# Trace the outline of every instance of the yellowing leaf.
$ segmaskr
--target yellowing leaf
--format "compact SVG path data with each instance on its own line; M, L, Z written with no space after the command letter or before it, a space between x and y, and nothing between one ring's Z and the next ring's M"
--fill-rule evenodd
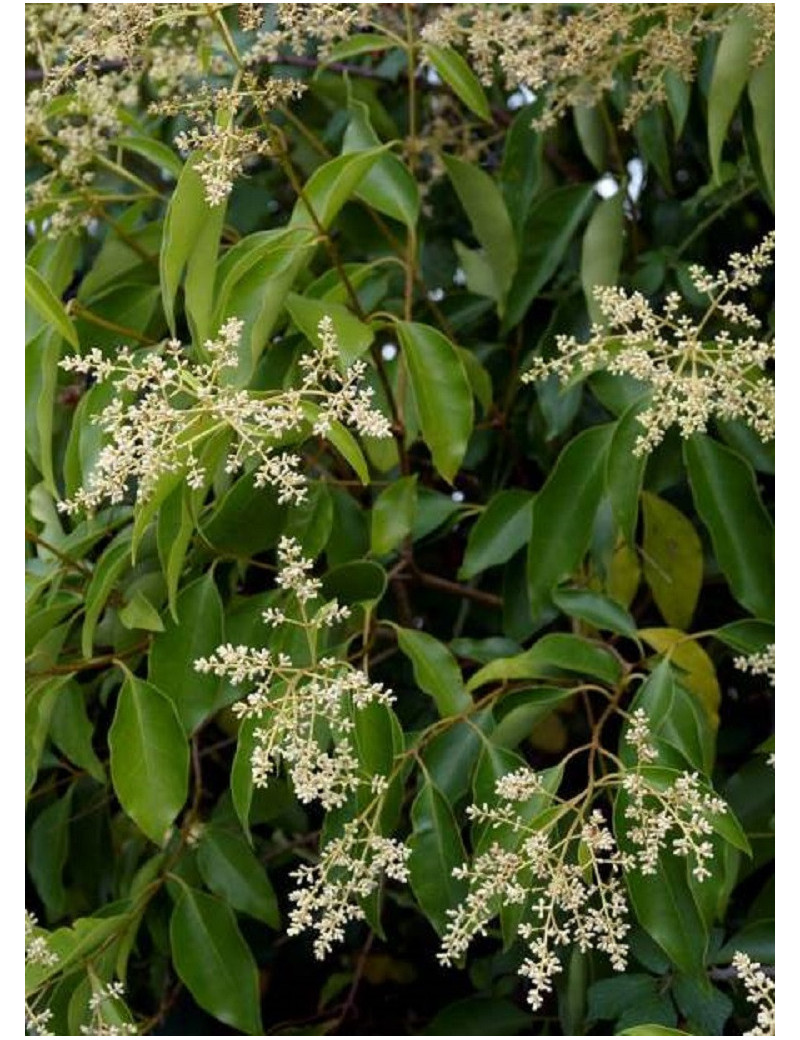
M640 638L658 651L667 654L672 663L684 672L681 678L682 685L699 698L715 728L719 723L718 713L721 697L720 688L713 663L699 643L683 632L674 628L648 628L639 631Z
M674 506L650 492L642 492L642 500L644 523L643 553L644 575L657 606L666 622L676 628L687 629L691 622L702 583L703 561L700 539L692 524Z

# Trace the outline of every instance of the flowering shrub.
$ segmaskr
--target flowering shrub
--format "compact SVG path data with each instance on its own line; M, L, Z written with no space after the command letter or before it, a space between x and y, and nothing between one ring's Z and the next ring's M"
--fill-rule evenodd
M774 5L29 4L27 8L26 499L26 796L27 800L26 1031L32 1035L584 1034L774 1034L773 902L774 472Z

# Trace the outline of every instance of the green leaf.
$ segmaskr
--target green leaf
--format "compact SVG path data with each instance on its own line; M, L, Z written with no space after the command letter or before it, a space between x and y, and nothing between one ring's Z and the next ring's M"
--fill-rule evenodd
M248 474L239 478L220 500L216 502L207 521L202 527L202 536L217 552L245 558L250 558L265 550L275 547L284 528L287 510L286 506L278 503L276 492L270 487L259 488L255 486L253 474Z
M702 980L678 976L673 983L673 995L683 1017L696 1035L719 1036L724 1034L724 1026L733 1011L733 1003L729 998L706 979Z
M244 719L239 727L237 745L231 770L230 781L231 796L236 814L247 837L250 838L250 830L249 823L253 794L252 764L251 760L256 744L254 733L259 724L258 718Z
M48 733L56 697L59 690L71 680L73 673L60 676L31 677L26 680L25 699L25 781L26 799L35 782Z
M387 154L388 144L375 147L339 156L326 162L315 170L304 187L303 198L296 203L288 226L292 229L302 227L316 235L316 223L309 210L309 206L320 225L327 230L343 206L358 188L364 178L380 157Z
M695 506L710 535L717 560L736 599L757 617L769 620L774 618L775 577L774 528L759 495L752 468L736 453L707 436L697 434L684 443L684 452Z
M357 33L336 43L325 51L323 65L332 62L337 62L367 53L372 53L386 50L398 46L396 41L377 32Z
M182 726L170 700L151 684L126 673L109 733L110 763L113 786L122 807L146 835L159 846L163 844L169 828L185 803L188 792L189 748Z
M474 416L472 391L462 362L453 344L436 329L420 323L398 322L397 328L415 399L424 441L430 449L435 468L448 483L452 483L464 458L472 429Z
M587 225L583 238L581 258L581 281L591 322L598 324L606 324L598 301L594 297L593 291L596 286L612 286L617 284L624 246L624 193L620 188L614 196L599 201Z
M747 619L740 621L732 622L717 629L714 634L716 638L740 653L749 655L764 649L769 644L775 642L775 629L774 624L756 619Z
M122 135L112 143L123 149L145 158L155 166L171 175L174 179L178 180L183 172L184 166L180 159L170 147L153 138Z
M635 456L633 452L636 442L644 430L637 416L650 402L646 399L635 402L624 412L615 425L608 451L605 479L606 488L615 518L627 545L635 545L635 534L639 508L639 501L647 460L647 455Z
M773 51L751 74L748 86L748 92L753 112L755 133L758 144L760 163L769 193L769 201L774 210L775 190L775 56Z
M124 626L131 630L143 630L155 632L160 632L164 630L164 625L157 610L141 590L137 590L132 597L119 612L119 619Z
M562 452L534 501L532 531L528 546L528 588L532 615L535 619L551 601L551 591L558 583L571 576L580 564L589 545L596 512L603 494L607 450L614 428L611 424L587 429L574 438Z
M750 63L755 37L755 28L752 16L745 8L740 8L723 32L716 55L708 98L708 114L707 118L709 153L714 181L718 184L722 183L721 172L722 152L729 126L750 74Z
M503 156L500 172L500 180L507 209L518 243L522 237L526 219L540 182L542 165L542 135L532 127L536 105L525 105L517 113L505 136Z
M219 899L185 886L171 914L169 931L173 962L177 973L199 1006L224 1023L249 1035L263 1035L257 968L251 952L242 936L232 910Z
M25 344L25 433L26 451L42 474L45 485L54 498L59 497L55 478L53 460L53 433L58 375L58 366L61 354L62 336L50 326L45 326Z
M458 573L459 580L468 580L490 567L505 563L521 548L525 545L530 537L534 497L530 492L514 489L499 492L493 496L470 531L463 561Z
M361 182L357 191L358 197L373 208L404 224L413 229L418 221L420 205L419 192L416 181L402 161L394 155L387 153L379 158ZM342 153L346 154L365 150L379 145L380 141L372 126L367 105L352 99L349 105L350 119L342 144Z
M411 852L408 862L410 886L421 907L439 934L443 934L449 921L447 910L457 906L466 893L466 883L453 877L453 870L464 863L466 855L452 808L443 795L427 778L422 784L411 808L412 833L408 841Z
M46 323L71 344L75 349L79 349L79 341L73 324L66 312L62 303L55 295L50 287L36 269L26 264L25 271L25 300L36 310Z
M460 54L452 48L426 44L424 48L425 57L429 60L441 77L451 88L454 92L474 113L487 122L491 122L491 114L487 98L479 81Z
M86 608L81 637L81 645L83 657L89 659L92 655L94 634L97 623L117 580L125 568L130 566L131 538L131 531L127 528L119 534L103 553L94 570L86 592Z
M461 673L455 658L445 645L427 633L393 625L401 651L411 660L417 685L434 699L440 716L444 718L463 712L472 707L472 700L465 690Z
M181 173L166 212L160 258L160 277L163 307L171 333L176 336L175 300L185 270L185 309L194 344L199 347L211 334L210 322L214 297L213 293L218 249L226 208L224 204L210 207L205 200L203 183L195 167L204 157L196 152L187 161Z
M198 866L203 879L210 889L237 910L264 922L274 928L279 928L280 918L275 893L264 868L244 838L220 826L206 824L197 848Z
M685 81L677 69L667 68L664 77L664 85L666 93L666 101L673 124L673 135L675 142L679 139L683 132L688 114L691 100L691 84Z
M492 177L477 166L453 156L444 154L442 158L449 177L468 216L474 233L485 252L497 290L496 299L502 303L511 285L516 268L517 254L515 235L501 192Z
M48 933L42 932L46 937L49 948L57 956L57 963L48 965L36 964L26 964L25 996L29 996L40 988L44 982L59 973L66 973L67 969L80 960L88 957L111 937L120 932L125 927L128 917L119 911L122 904L116 903L106 909L116 908L117 913L110 913L106 916L86 917L78 918L68 927L64 927Z
M592 185L571 185L557 188L543 195L533 206L525 224L517 271L509 292L503 328L506 332L516 326L524 317L533 300L558 269L577 230L589 211L595 197Z
M581 619L599 629L615 632L637 641L637 630L635 621L629 613L615 602L600 593L581 588L570 589L557 589L553 594L553 602L558 608L569 616Z
M551 715L555 706L575 697L575 692L569 688L547 687L538 687L533 689L516 691L505 696L502 705L502 713L490 738L494 745L508 749L515 748L533 734L535 724Z
M397 479L378 495L373 505L371 516L371 551L377 556L384 556L396 549L411 532L416 512L417 498L417 475Z
M592 677L610 685L616 684L622 676L622 668L618 659L602 646L573 635L555 633L543 637L528 650L512 657L496 659L477 671L466 684L466 690L470 692L490 682L505 682L516 680L561 678L575 674Z
M292 319L303 334L314 347L318 346L320 338L318 328L321 319L326 316L331 319L339 343L342 368L346 369L368 349L374 338L373 330L354 315L344 305L325 300L320 300L289 293L286 298L286 307Z
M305 501L297 505L291 505L287 511L286 528L299 543L305 557L315 559L322 551L326 545L331 531L333 520L333 506L327 484L322 480L311 484Z
M494 724L490 711L482 711L471 716L469 720L462 720L450 726L425 744L422 754L423 760L433 782L451 804L456 804L469 790L473 768L483 746L481 731L491 732Z
M211 655L223 641L222 604L211 570L186 587L178 596L176 607L177 619L166 617L164 630L153 639L149 655L148 680L172 703L186 733L191 733L222 706L222 686L219 678L211 673L207 675L196 672L194 664L198 658Z
M29 873L51 920L62 916L66 908L66 894L62 877L68 854L69 827L72 805L73 786L71 785L63 796L56 800L39 814L30 830L27 853L27 862Z
M50 738L56 746L72 763L85 771L100 783L105 783L106 777L105 770L94 750L92 743L94 727L88 716L84 690L77 682L71 680L62 687L54 703L50 721Z
M583 151L598 173L604 174L609 168L607 155L608 151L608 134L599 106L575 105L572 110L575 123L575 128Z
M650 492L642 492L641 497L644 521L642 552L644 576L659 610L667 623L675 628L688 630L695 610L703 580L703 558L700 540L692 524L674 506Z
M424 1030L424 1035L444 1035L453 1036L466 1035L489 1036L518 1035L530 1027L530 1014L520 1009L509 1000L496 997L471 996L448 1005L438 1012L435 1017Z
M657 1024L648 1023L630 1027L614 1035L625 1036L636 1036L681 1035L688 1036L692 1034L676 1029Z
M374 603L381 599L386 589L387 579L385 570L377 563L367 560L358 560L345 563L331 569L322 577L322 595L327 599L335 598L342 604L351 605L358 603Z

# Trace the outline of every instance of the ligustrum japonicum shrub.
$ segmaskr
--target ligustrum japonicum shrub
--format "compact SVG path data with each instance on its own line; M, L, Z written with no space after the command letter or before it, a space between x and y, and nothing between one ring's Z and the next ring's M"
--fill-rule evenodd
M26 20L26 1031L33 1035L399 1035L773 1034L774 552L774 6L767 4L171 4L28 4Z

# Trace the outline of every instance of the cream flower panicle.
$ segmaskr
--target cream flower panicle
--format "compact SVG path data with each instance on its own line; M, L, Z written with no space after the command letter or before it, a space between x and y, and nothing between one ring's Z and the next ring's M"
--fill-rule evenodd
M709 297L705 313L696 320L681 312L681 296L670 292L659 315L640 292L629 293L618 287L598 286L593 290L607 324L594 326L589 340L583 343L568 335L556 337L557 356L549 360L537 358L522 380L528 383L556 374L563 381L604 368L613 374L633 376L651 389L651 402L637 417L643 429L634 449L636 456L651 452L671 426L677 425L683 438L705 430L712 418L744 421L766 442L774 437L775 389L767 369L774 357L774 341L754 336L761 323L743 304L730 299L731 294L752 288L772 261L774 234L769 235L747 255L732 254L727 269L711 275L697 265L690 271L696 291Z
M182 472L191 487L202 487L208 477L200 451L212 435L224 430L231 434L225 471L232 473L252 464L256 486L273 485L281 502L301 503L308 495L299 454L279 449L276 443L288 433L300 434L310 423L313 433L324 435L336 421L373 438L389 436L390 422L373 407L371 388L361 386L366 367L360 361L340 372L338 342L330 320L320 321L320 347L300 361L304 372L301 388L259 393L233 387L225 378L225 370L236 369L243 322L232 316L221 326L216 338L203 344L206 361L190 363L179 341L170 341L160 350L134 353L124 346L111 359L96 348L83 355L67 357L60 363L65 370L93 376L98 382L111 382L118 394L93 420L108 438L86 483L71 499L59 503L59 509L71 515L83 511L91 514L104 504L124 502L134 485L137 502L148 501L163 475Z

